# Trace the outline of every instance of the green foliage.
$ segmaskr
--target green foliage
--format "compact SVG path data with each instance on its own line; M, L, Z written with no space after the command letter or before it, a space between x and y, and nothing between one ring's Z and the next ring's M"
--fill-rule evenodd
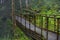
M24 40L29 40L31 39L27 39L29 38L23 33L21 29L16 26L15 33L14 32L15 36L12 38L15 40L15 39ZM14 28L12 26L12 21L9 19L7 19L7 23L8 27ZM19 36L18 37L18 35L19 35Z
M11 32L10 32L13 27L12 27L12 20L11 19L8 19L5 21L6 23L5 24L6 26L5 27L6 29L3 29L3 27L2 24L5 23L2 21L2 17L0 17L0 30L1 30L0 33L1 34L0 37L1 40L7 40L8 39L8 40L11 40L11 38L15 40L17 38L12 36ZM19 40L30 40L30 39L28 39L28 37L22 32L22 30L16 26L15 32L16 31L15 34L19 34L15 36L18 36L19 35L19 37L18 38ZM8 35L9 37L6 38L6 37L4 38L4 37L1 37L1 36L4 36L4 34L3 33L7 33L5 35ZM1 31L3 31L1 32ZM13 30L12 30L13 31ZM3 33L2 33L3 32ZM1 33L2 33L2 34ZM11 36L11 37L10 37ZM15 39L14 38L15 38Z
M15 34L18 34L19 35L18 39L23 40L31 40L31 38L29 38L23 33L21 29L16 26L16 29Z
M30 9L31 8L33 10L41 10L40 13L43 14L50 14L48 15L52 14L56 14L60 12L58 12L60 7L59 0L37 0L39 1L35 0L32 0L31 3Z

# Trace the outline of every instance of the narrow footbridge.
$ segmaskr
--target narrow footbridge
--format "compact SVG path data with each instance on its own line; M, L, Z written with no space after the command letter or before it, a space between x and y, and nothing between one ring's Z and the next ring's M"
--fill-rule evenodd
M48 18L50 18L46 16L46 25L47 29L40 28L31 23L29 20L26 20L27 16L26 18L19 16L16 15L16 23L19 27L20 28L25 32L23 33L25 33L35 40L60 40L60 36L59 31L60 25L59 27L60 23L58 22L60 22L59 18L55 18L55 17L53 18L57 20L57 29L56 30L58 31L54 32L56 31L49 31L48 28ZM45 16L44 15L44 17L45 17ZM52 19L52 16L51 17ZM55 24L55 26L56 26L56 25Z

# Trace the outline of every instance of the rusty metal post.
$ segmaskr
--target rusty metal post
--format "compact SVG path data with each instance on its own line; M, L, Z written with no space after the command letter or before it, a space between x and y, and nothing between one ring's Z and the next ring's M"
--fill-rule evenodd
M60 26L59 28L60 24L60 18L57 18L57 40L59 40L59 32Z

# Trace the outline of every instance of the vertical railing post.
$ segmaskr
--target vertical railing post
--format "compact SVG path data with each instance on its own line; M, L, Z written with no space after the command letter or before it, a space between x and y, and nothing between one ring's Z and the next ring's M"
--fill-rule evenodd
M31 21L30 16L32 14L27 15L29 16L29 31L30 29L30 19Z
M31 23L30 25L31 20L30 15L33 15L31 14L28 15L29 17L29 34L33 34L32 33L30 30L31 30ZM32 36L33 35L31 35L31 36Z
M25 18L25 32L26 30L26 16ZM25 13L25 15L26 15L26 14Z
M57 40L59 40L59 30L60 32L59 28L60 29L59 25L60 27L60 18L57 18Z
M54 32L56 32L56 16L54 14Z
M46 39L48 40L48 26L49 22L49 18L46 14L46 28L47 32L46 35Z
M37 15L33 14L34 18L34 30L36 33L36 16Z
M41 19L40 17L41 21L40 23L41 29L41 36L42 38L43 27L43 17L44 16L40 15ZM42 40L44 39L40 39Z

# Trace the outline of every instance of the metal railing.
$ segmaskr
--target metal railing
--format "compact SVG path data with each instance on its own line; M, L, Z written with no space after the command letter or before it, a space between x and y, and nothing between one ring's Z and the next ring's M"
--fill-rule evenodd
M47 32L46 32L46 40L48 40L48 32L51 32L58 35L56 36L56 40L59 40L59 36L60 36L60 27L59 26L60 26L60 15L47 15L45 14L43 15L43 14L37 14L36 12L30 10L22 10L26 12L20 15L20 17L25 19L25 29L24 30L26 30L27 33L29 32L27 32L28 30L26 30L26 20L29 21L29 30L31 30L31 26L30 23L33 24L35 27L34 27L34 32L36 32L36 27L37 27L41 29L41 37L43 33L43 30L46 30ZM25 13L26 13L26 14ZM22 21L22 20L21 20ZM30 33L30 32L29 33Z
M36 12L32 11L31 10L29 11L28 10L25 10L26 13L23 13L21 14L21 17L25 18L25 20L28 20L31 23L34 24L35 26L38 26L39 28L43 28L43 29L47 30L47 25L49 27L49 22L51 22L52 20L53 24L52 24L50 26L53 25L54 27L53 30L50 30L50 31L56 32L57 31L57 28L56 27L57 27L58 23L57 23L58 19L60 19L60 15L46 15L46 14L38 14ZM37 21L40 20L40 21ZM44 21L46 21L44 22ZM39 23L40 22L40 24ZM40 24L42 24L40 25ZM37 23L38 23L38 24ZM39 25L38 25L39 24ZM44 26L45 26L45 27ZM49 30L49 29L48 30Z

